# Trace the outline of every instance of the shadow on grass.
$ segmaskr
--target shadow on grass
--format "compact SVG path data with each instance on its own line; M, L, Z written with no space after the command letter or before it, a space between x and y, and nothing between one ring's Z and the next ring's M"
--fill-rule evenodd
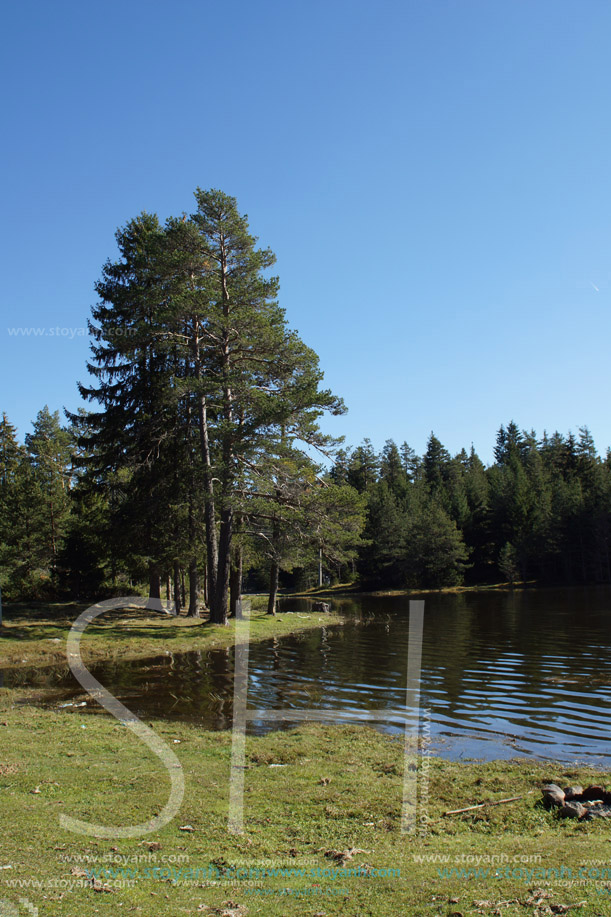
M192 631L201 635L201 627L209 624L207 618L189 618L184 614L176 618L171 618L165 613L152 610L126 606L125 608L110 609L95 623L87 627L87 634L108 639L122 639L129 637L152 639L156 641L174 639L179 636L186 637ZM31 642L64 637L80 614L92 605L92 603L18 604L4 606L3 613L4 622L9 626L0 628L0 641L21 640Z

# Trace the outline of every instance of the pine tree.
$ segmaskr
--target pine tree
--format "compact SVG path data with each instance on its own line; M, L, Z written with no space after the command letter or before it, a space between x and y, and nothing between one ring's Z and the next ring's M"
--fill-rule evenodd
M468 517L461 531L470 553L471 568L470 575L475 582L484 582L490 579L494 553L490 528L490 507L489 482L485 467L472 445L467 464L464 480L464 486L468 507Z
M7 415L3 412L0 424L0 588L5 588L14 569L17 557L17 546L15 542L15 531L19 517L19 508L17 495L20 468L26 460L25 451L18 443L15 428L8 420Z
M397 500L385 481L379 481L371 486L367 494L367 514L363 537L363 543L360 549L357 568L362 583L367 587L377 588L383 585L390 587L399 587L403 585L402 551L404 546L407 517L405 509L399 506Z
M423 459L423 463L424 479L433 492L442 487L447 478L449 469L450 459L450 454L435 435L431 432L427 445L427 449Z
M4 411L0 423L0 495L4 492L2 488L9 488L14 482L16 473L20 463L23 458L23 449L18 443L16 435L16 429L9 421Z
M338 577L343 566L354 562L357 556L359 547L364 543L361 536L365 525L366 498L349 485L339 485L321 475L319 485L309 490L304 505L305 519L308 535L308 541L319 561L320 574L325 567L334 569ZM322 578L319 573L319 587Z
M405 536L405 545L402 561L404 582L405 586L415 586L429 588L457 585L462 582L468 556L463 540L454 522L436 501L430 500L423 504L419 511L411 514Z
M110 532L115 554L122 556L137 573L147 567L151 597L159 597L161 576L192 560L186 553L198 550L195 525L191 525L190 543L187 548L185 530L190 523L186 507L197 505L195 474L192 469L195 444L190 421L191 403L180 391L181 382L188 373L168 321L168 287L171 267L168 263L166 234L155 215L143 213L116 233L120 259L106 263L96 289L100 300L92 309L91 331L93 360L87 366L97 384L78 386L83 397L102 406L101 412L90 411L86 416L68 415L81 430L82 459L91 487L100 482L110 490Z
M346 482L360 493L364 493L377 482L379 477L380 463L370 440L366 437L362 444L349 454L348 461L347 478Z
M70 490L72 479L71 437L69 432L61 426L58 411L51 413L46 405L38 414L33 426L33 432L25 437L26 445L30 458L34 480L40 496L43 513L43 528L39 535L45 557L44 564L50 568L51 577L55 576L57 569L57 561L67 529L70 510Z
M7 587L5 597L11 599L39 599L51 597L52 592L50 576L49 521L44 493L40 480L36 476L30 457L24 448L8 487L3 489L1 526L3 530L0 547L0 574Z
M141 529L151 532L148 548L152 567L187 564L196 573L201 492L205 525L207 587L211 622L226 623L236 513L239 509L244 471L284 436L292 442L329 450L335 443L321 433L317 422L323 411L344 412L342 401L320 387L322 376L316 355L287 327L284 314L277 301L278 279L267 274L274 262L272 251L259 249L234 199L218 191L196 191L197 210L190 218L170 219L162 230L156 217L144 214L117 234L122 259L106 265L97 290L102 302L93 311L94 360L89 368L98 380L97 387L80 387L83 395L102 404L104 411L88 416L90 450L98 455L96 474L101 476L122 466L130 470L122 510L139 519ZM157 523L169 507L172 516L162 529Z
M414 483L417 479L421 468L421 460L416 454L413 448L408 445L407 442L403 442L400 448L401 458L402 465L410 483Z
M400 452L393 440L387 440L383 449L380 461L380 478L386 482L389 488L394 495L400 502L405 500L409 482L409 478L402 461Z
M525 449L524 436L516 424L512 419L506 428L502 425L498 431L494 453L497 464L502 465L507 465L512 457L522 459Z
M262 450L275 453L275 444L286 438L293 446L299 442L321 448L332 446L330 438L322 435L316 422L323 411L344 412L343 402L319 386L322 379L317 357L286 325L284 312L277 303L278 278L264 274L276 261L270 249L256 249L256 240L249 232L247 218L239 214L235 200L219 191L196 190L197 212L190 218L199 238L199 249L207 267L198 285L193 279L193 294L182 307L198 308L201 317L200 374L196 374L207 411L199 411L200 434L211 446L202 450L207 506L207 536L211 582L210 619L218 624L226 621L235 514L243 466L253 463ZM212 508L219 522L218 539L213 521Z

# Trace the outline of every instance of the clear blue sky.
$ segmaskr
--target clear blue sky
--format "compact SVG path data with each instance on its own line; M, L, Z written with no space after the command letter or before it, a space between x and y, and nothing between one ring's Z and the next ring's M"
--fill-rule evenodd
M497 426L513 418L522 428L566 432L588 424L601 451L611 444L610 378L611 286L611 4L598 0L583 4L561 0L364 2L360 0L235 0L230 4L205 0L72 2L22 2L5 5L3 14L2 295L0 406L23 434L41 406L77 408L76 379L86 379L87 337L9 337L8 327L84 328L94 296L93 285L106 258L115 256L115 228L144 209L166 216L191 210L194 187L217 187L235 196L262 243L274 249L288 321L319 354L328 385L346 399L350 413L325 425L354 445L368 435L379 448L389 436L423 450L431 429L452 452L471 444L489 461Z

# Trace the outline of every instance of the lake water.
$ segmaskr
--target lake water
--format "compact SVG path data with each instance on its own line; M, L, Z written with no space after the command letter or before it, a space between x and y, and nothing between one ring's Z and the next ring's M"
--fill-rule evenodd
M420 722L430 732L433 751L452 758L495 758L527 755L611 766L611 589L601 588L426 595L423 633ZM250 734L297 726L303 719L367 723L385 731L400 732L405 728L409 605L408 598L361 596L334 600L333 608L344 615L344 624L249 646L248 707L255 711L280 711L273 720L251 713L247 728ZM234 649L166 655L151 660L98 664L91 672L130 709L143 718L153 715L192 720L209 729L231 729L232 719ZM4 684L8 686L21 684L62 687L64 696L53 705L81 699L81 690L64 669L6 672ZM282 614L299 613L312 608L306 600L282 600ZM98 707L92 701L87 708L65 708L67 713L84 716Z

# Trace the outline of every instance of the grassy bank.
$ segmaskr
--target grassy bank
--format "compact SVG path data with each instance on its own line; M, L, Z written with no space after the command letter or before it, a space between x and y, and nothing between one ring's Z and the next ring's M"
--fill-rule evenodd
M157 722L152 725L180 758L187 786L180 814L158 833L128 840L106 840L73 835L59 826L60 813L103 825L137 825L161 810L168 798L169 781L163 765L126 728L105 714L14 708L15 694L2 689L0 693L0 787L4 830L0 838L0 897L12 902L27 897L41 916L82 917L130 912L147 916L192 914L229 915L338 915L388 917L400 915L543 915L565 912L565 905L581 905L575 913L592 916L611 914L611 845L611 826L601 821L587 824L559 820L540 806L540 783L552 779L565 783L611 782L610 775L536 762L455 763L431 758L419 773L420 787L427 793L422 833L412 837L400 832L403 773L402 741L363 727L307 727L246 740L244 834L234 836L227 831L231 734L204 732L191 725ZM445 810L526 793L521 801L444 817ZM304 874L269 875L282 868ZM237 878L236 867L252 871Z
M224 627L209 624L205 619L195 619L182 616L177 618L141 609L126 609L107 612L88 627L81 644L83 658L88 661L99 659L150 657L166 651L179 652L225 647L233 644L235 637L235 620ZM66 662L66 639L73 621L89 606L70 603L33 606L23 605L5 606L3 626L0 630L0 668L27 665L51 665ZM258 641L319 626L341 623L341 616L315 613L283 613L272 617L265 614L265 597L253 597L250 621L250 639Z

